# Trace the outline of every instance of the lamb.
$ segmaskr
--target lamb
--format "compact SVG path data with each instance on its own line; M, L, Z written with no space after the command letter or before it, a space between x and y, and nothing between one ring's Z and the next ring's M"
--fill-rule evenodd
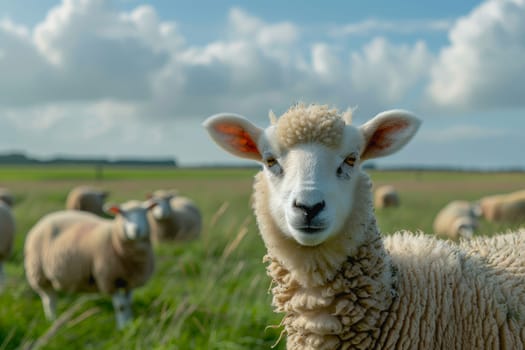
M0 291L3 289L5 281L5 277L3 269L3 263L10 257L12 250L14 242L15 232L15 220L12 213L9 205L2 200L0 200Z
M104 215L104 208L103 210L104 203L109 193L106 191L102 191L96 188L88 186L77 186L70 191L67 197L66 202L66 209L74 210L78 210L90 212L100 216Z
M399 194L398 193L394 186L390 185L384 185L377 188L374 192L374 200L375 208L379 209L383 208L394 207L398 207L400 204Z
M194 202L187 197L179 196L175 190L156 190L148 196L150 200L154 201L158 204L153 210L148 213L148 218L151 230L152 241L156 243L170 241L187 241L195 239L200 236L202 224L202 219L200 211Z
M4 188L0 188L0 201L4 202L6 204L10 207L12 208L14 204L14 198L10 191L8 189Z
M380 235L374 214L370 178L359 166L364 160L388 155L402 148L411 138L419 127L420 121L409 112L398 110L385 111L358 128L352 125L350 113L342 114L326 106L298 104L292 107L269 127L263 130L238 114L221 114L210 117L204 124L212 139L225 150L239 157L259 161L264 167L255 177L253 207L260 232L267 250L267 273L272 279L273 307L278 312L285 313L282 324L287 335L287 349L476 349L489 348L522 349L525 345L525 239L520 232L499 238L497 247L492 247L493 240L476 240L475 244L455 244L420 233L399 232L385 238Z
M485 219L491 222L500 222L504 221L515 222L525 221L525 189L507 194L502 194L483 197L479 202L482 214Z
M454 200L439 211L434 220L433 225L434 233L439 237L452 240L457 242L460 238L471 239L475 231L479 226L480 211L478 207L465 200Z
M132 289L142 286L148 281L154 270L154 257L149 235L149 227L147 219L147 211L157 204L153 202L130 201L120 205L106 205L105 210L109 215L115 215L114 219L106 219L87 212L66 210L48 214L39 220L28 233L24 247L26 276L30 285L41 297L46 317L51 320L55 319L56 290L71 292L98 292L112 296L113 304L116 315L117 327L122 328L132 319L131 304L131 293Z

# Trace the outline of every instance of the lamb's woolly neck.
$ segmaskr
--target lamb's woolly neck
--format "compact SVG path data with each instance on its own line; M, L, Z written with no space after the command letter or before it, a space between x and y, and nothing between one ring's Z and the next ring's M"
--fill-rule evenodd
M355 204L352 213L347 220L344 231L325 243L315 247L305 247L286 237L280 232L271 218L267 204L268 191L266 182L262 174L257 175L255 186L254 207L261 233L268 251L264 261L269 262L267 272L275 284L272 290L274 310L287 313L282 322L288 335L288 349L340 349L344 341L345 348L366 349L373 348L394 296L392 267L378 231L373 210L369 177L362 172L356 190Z

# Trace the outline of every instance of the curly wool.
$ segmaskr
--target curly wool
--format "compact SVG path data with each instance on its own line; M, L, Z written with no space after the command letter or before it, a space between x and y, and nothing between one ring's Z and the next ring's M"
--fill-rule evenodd
M291 147L297 144L316 142L320 143L330 148L334 148L338 147L341 141L345 123L341 116L336 109L331 109L324 105L312 105L306 106L303 104L297 104L291 108L277 120L276 125L277 138L280 145L287 148Z
M276 284L272 289L275 311L287 313L282 322L288 335L288 349L337 349L341 348L370 349L379 337L380 327L386 317L395 294L393 287L394 280L392 275L393 271L384 252L381 239L377 236L375 240L367 242L360 248L355 256L348 257L331 280L320 286L311 288L304 287L290 276L290 272L280 264L277 259L267 255L264 260L270 263L266 270ZM384 276L386 271L390 276Z
M516 349L523 348L525 343L525 257L521 252L525 250L525 232L484 240L480 239L456 245L420 234L398 233L384 239L380 238L371 204L371 194L368 176L361 172L356 194L356 206L347 220L346 229L328 241L316 247L305 247L284 236L273 222L267 206L268 190L264 177L259 173L255 179L254 208L262 236L268 251L266 258L268 275L273 279L273 304L275 311L285 313L282 323L288 336L286 349L324 349L472 349L483 348Z

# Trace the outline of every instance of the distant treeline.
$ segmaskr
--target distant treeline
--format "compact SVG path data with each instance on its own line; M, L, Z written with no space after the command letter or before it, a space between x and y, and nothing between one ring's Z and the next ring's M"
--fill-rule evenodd
M0 164L13 165L92 165L99 166L106 165L129 166L157 166L161 167L166 166L172 167L177 166L176 160L172 158L118 158L114 159L100 158L88 158L62 157L62 156L49 159L39 159L28 156L22 153L9 153L7 154L0 154Z

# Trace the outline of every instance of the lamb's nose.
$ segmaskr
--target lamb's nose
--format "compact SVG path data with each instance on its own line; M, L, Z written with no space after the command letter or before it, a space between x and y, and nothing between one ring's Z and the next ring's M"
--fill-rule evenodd
M325 205L325 201L324 200L313 205L309 205L299 202L296 199L293 203L293 207L301 211L304 216L306 217L306 220L309 224L313 218L320 212L324 209Z

